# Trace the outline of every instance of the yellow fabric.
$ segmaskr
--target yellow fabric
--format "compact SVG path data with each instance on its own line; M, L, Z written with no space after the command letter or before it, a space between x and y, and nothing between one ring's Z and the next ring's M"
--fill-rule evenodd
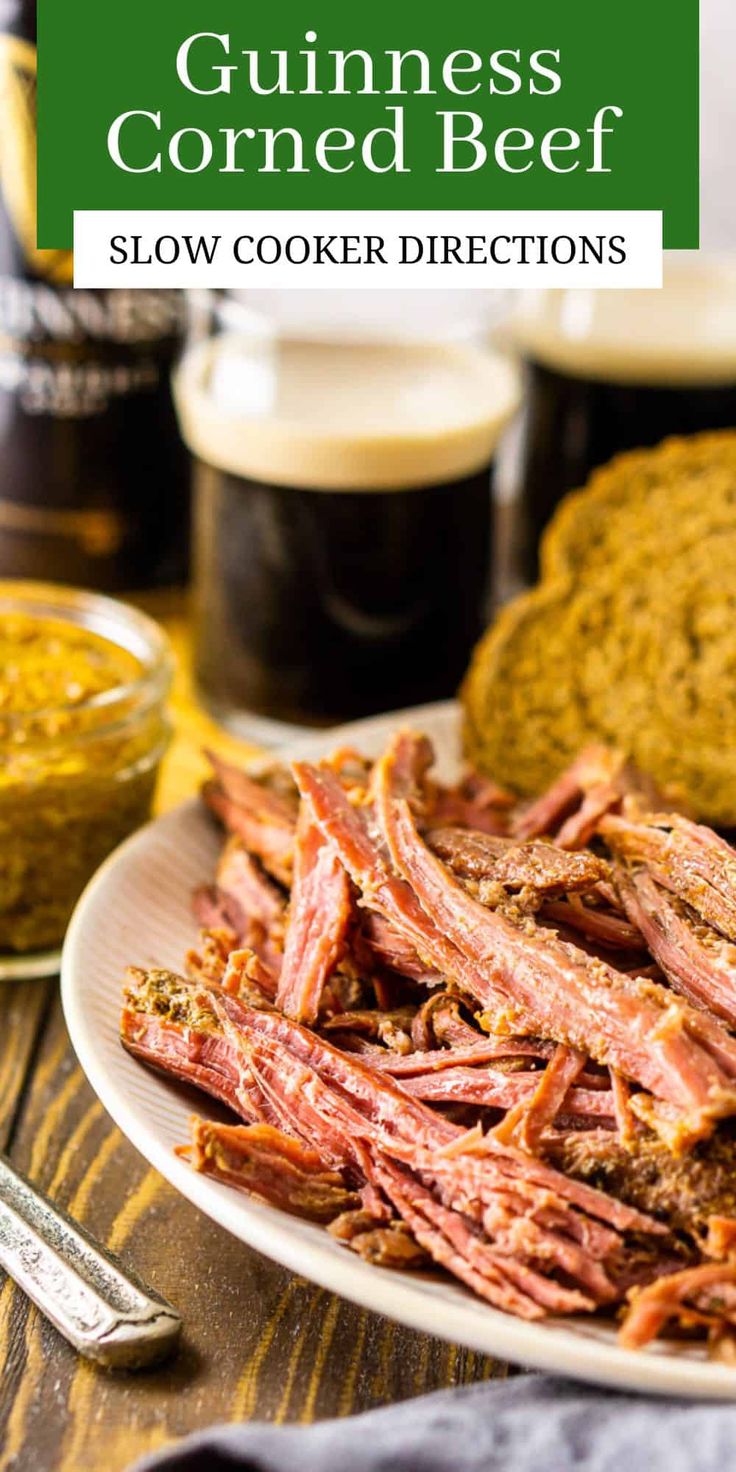
M161 622L171 641L175 659L176 669L171 701L171 711L174 727L172 744L162 766L156 800L156 812L162 813L196 793L203 778L211 774L203 752L207 746L214 746L223 757L238 761L248 760L259 754L259 749L236 739L215 722L198 703L193 686L191 667L191 640L188 604L184 594L161 593L134 600L146 611Z

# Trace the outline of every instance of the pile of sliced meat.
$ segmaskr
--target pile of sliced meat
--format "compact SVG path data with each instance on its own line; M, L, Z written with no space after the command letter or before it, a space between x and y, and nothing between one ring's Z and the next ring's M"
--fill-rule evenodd
M450 789L434 779L432 747L422 735L401 730L375 763L350 750L253 777L212 756L213 776L202 797L227 834L215 877L193 896L202 934L181 976L158 970L128 972L121 1026L122 1044L139 1059L202 1090L229 1108L234 1122L196 1120L186 1154L195 1169L316 1222L370 1262L398 1268L438 1266L495 1306L525 1318L614 1310L622 1317L621 1340L637 1348L666 1327L682 1335L706 1335L712 1353L733 1355L736 1337L736 851L722 838L677 810L616 752L592 747L537 801L523 806L475 772Z

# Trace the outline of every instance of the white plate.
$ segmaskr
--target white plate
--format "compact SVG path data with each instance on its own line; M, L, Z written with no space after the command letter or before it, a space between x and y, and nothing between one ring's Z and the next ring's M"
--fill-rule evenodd
M620 1388L701 1397L736 1397L736 1370L708 1362L702 1350L662 1343L636 1354L617 1347L614 1328L582 1318L528 1324L493 1309L448 1279L383 1270L366 1263L335 1242L326 1232L197 1174L173 1154L174 1146L186 1141L193 1095L135 1062L118 1043L121 978L127 964L181 969L183 955L197 935L189 903L194 886L211 878L221 840L195 798L151 824L127 841L100 869L80 901L70 927L63 955L62 994L67 1024L81 1065L108 1112L134 1145L182 1194L235 1236L294 1271L359 1304L415 1328L495 1357ZM343 742L353 743L373 756L403 717L392 714L297 741L290 754L309 757ZM457 708L449 703L410 713L413 723L433 737L445 776L451 778L459 744Z

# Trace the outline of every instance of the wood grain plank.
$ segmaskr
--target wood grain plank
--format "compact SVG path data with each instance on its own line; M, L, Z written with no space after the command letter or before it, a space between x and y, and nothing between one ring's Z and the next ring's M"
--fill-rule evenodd
M98 1472L120 1472L135 1456L218 1420L302 1421L350 1413L443 1386L485 1378L503 1368L357 1308L291 1274L234 1240L181 1198L124 1140L99 1105L74 1062L57 1002L52 1009L12 1144L12 1159L175 1303L184 1316L186 1332L181 1352L171 1364L144 1374L106 1375L81 1361L10 1283L0 1291L0 1346L4 1367L0 1398L0 1472Z
M39 1036L44 1014L50 998L52 983L46 979L22 983L0 983L0 1149L5 1149L12 1131L14 1121Z

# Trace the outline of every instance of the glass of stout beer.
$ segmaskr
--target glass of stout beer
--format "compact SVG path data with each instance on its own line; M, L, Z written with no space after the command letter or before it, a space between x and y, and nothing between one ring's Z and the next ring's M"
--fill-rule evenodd
M585 483L591 471L621 450L654 445L667 436L736 426L736 258L667 257L662 290L550 290L521 292L510 325L511 336L526 362L526 394L520 486L520 520L518 544L522 572L528 579L536 576L539 536L563 494Z
M278 741L286 726L322 725L453 695L484 622L491 549L491 462L499 435L518 404L517 371L503 358L470 343L310 341L270 334L241 321L234 302L186 351L175 377L175 394L183 436L194 458L194 520L195 672L200 694L214 714L241 734Z

